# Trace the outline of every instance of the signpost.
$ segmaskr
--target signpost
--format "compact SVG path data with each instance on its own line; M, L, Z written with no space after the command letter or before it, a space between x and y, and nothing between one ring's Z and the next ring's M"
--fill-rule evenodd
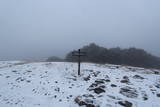
M86 52L81 52L80 48L78 51L76 51L72 52L72 56L77 56L78 58L78 75L80 75L80 70L81 58L82 56L86 56Z

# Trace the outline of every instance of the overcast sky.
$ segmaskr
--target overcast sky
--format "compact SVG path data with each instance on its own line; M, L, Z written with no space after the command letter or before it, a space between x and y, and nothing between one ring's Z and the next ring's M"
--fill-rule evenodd
M160 0L0 0L0 60L8 60L28 58L37 58L50 56L54 55L59 56L63 56L72 49L76 49L92 42L94 42L101 46L109 48L119 46L123 48L133 47L142 48L155 55L160 56Z

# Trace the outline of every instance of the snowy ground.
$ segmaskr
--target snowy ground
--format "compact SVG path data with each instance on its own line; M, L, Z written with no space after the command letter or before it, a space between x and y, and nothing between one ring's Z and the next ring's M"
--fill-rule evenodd
M50 63L51 62L32 63L28 63L17 61L13 61L7 62L1 61L0 64L0 107L80 107L78 106L87 107L143 107L160 107L160 71L156 70L152 70L140 68L136 68L123 66L113 65L103 65L87 63L82 63L81 75L79 78L77 75L77 63L58 62Z

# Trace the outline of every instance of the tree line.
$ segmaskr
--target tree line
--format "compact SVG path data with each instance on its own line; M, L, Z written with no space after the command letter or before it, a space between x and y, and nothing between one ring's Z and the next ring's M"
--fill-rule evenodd
M149 53L142 49L138 49L133 47L132 48L124 49L118 48L120 47L114 48L110 48L110 49L99 46L94 43L92 43L88 45L81 48L81 51L83 51L87 53L87 56L83 57L82 60L82 61L87 62L99 63L104 64L109 63L109 64L126 65L134 66L138 67L153 68L160 68L160 58ZM70 52L66 55L65 61L69 61L72 62L77 61L77 57L72 56L72 52L76 50L74 50Z

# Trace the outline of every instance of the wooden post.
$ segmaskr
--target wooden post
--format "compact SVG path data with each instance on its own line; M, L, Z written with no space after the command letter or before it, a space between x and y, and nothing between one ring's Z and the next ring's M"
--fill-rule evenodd
M80 48L77 53L77 51L73 52L72 51L72 56L77 56L78 58L78 75L80 75L80 68L81 60L81 56L86 56L86 52L81 52Z

